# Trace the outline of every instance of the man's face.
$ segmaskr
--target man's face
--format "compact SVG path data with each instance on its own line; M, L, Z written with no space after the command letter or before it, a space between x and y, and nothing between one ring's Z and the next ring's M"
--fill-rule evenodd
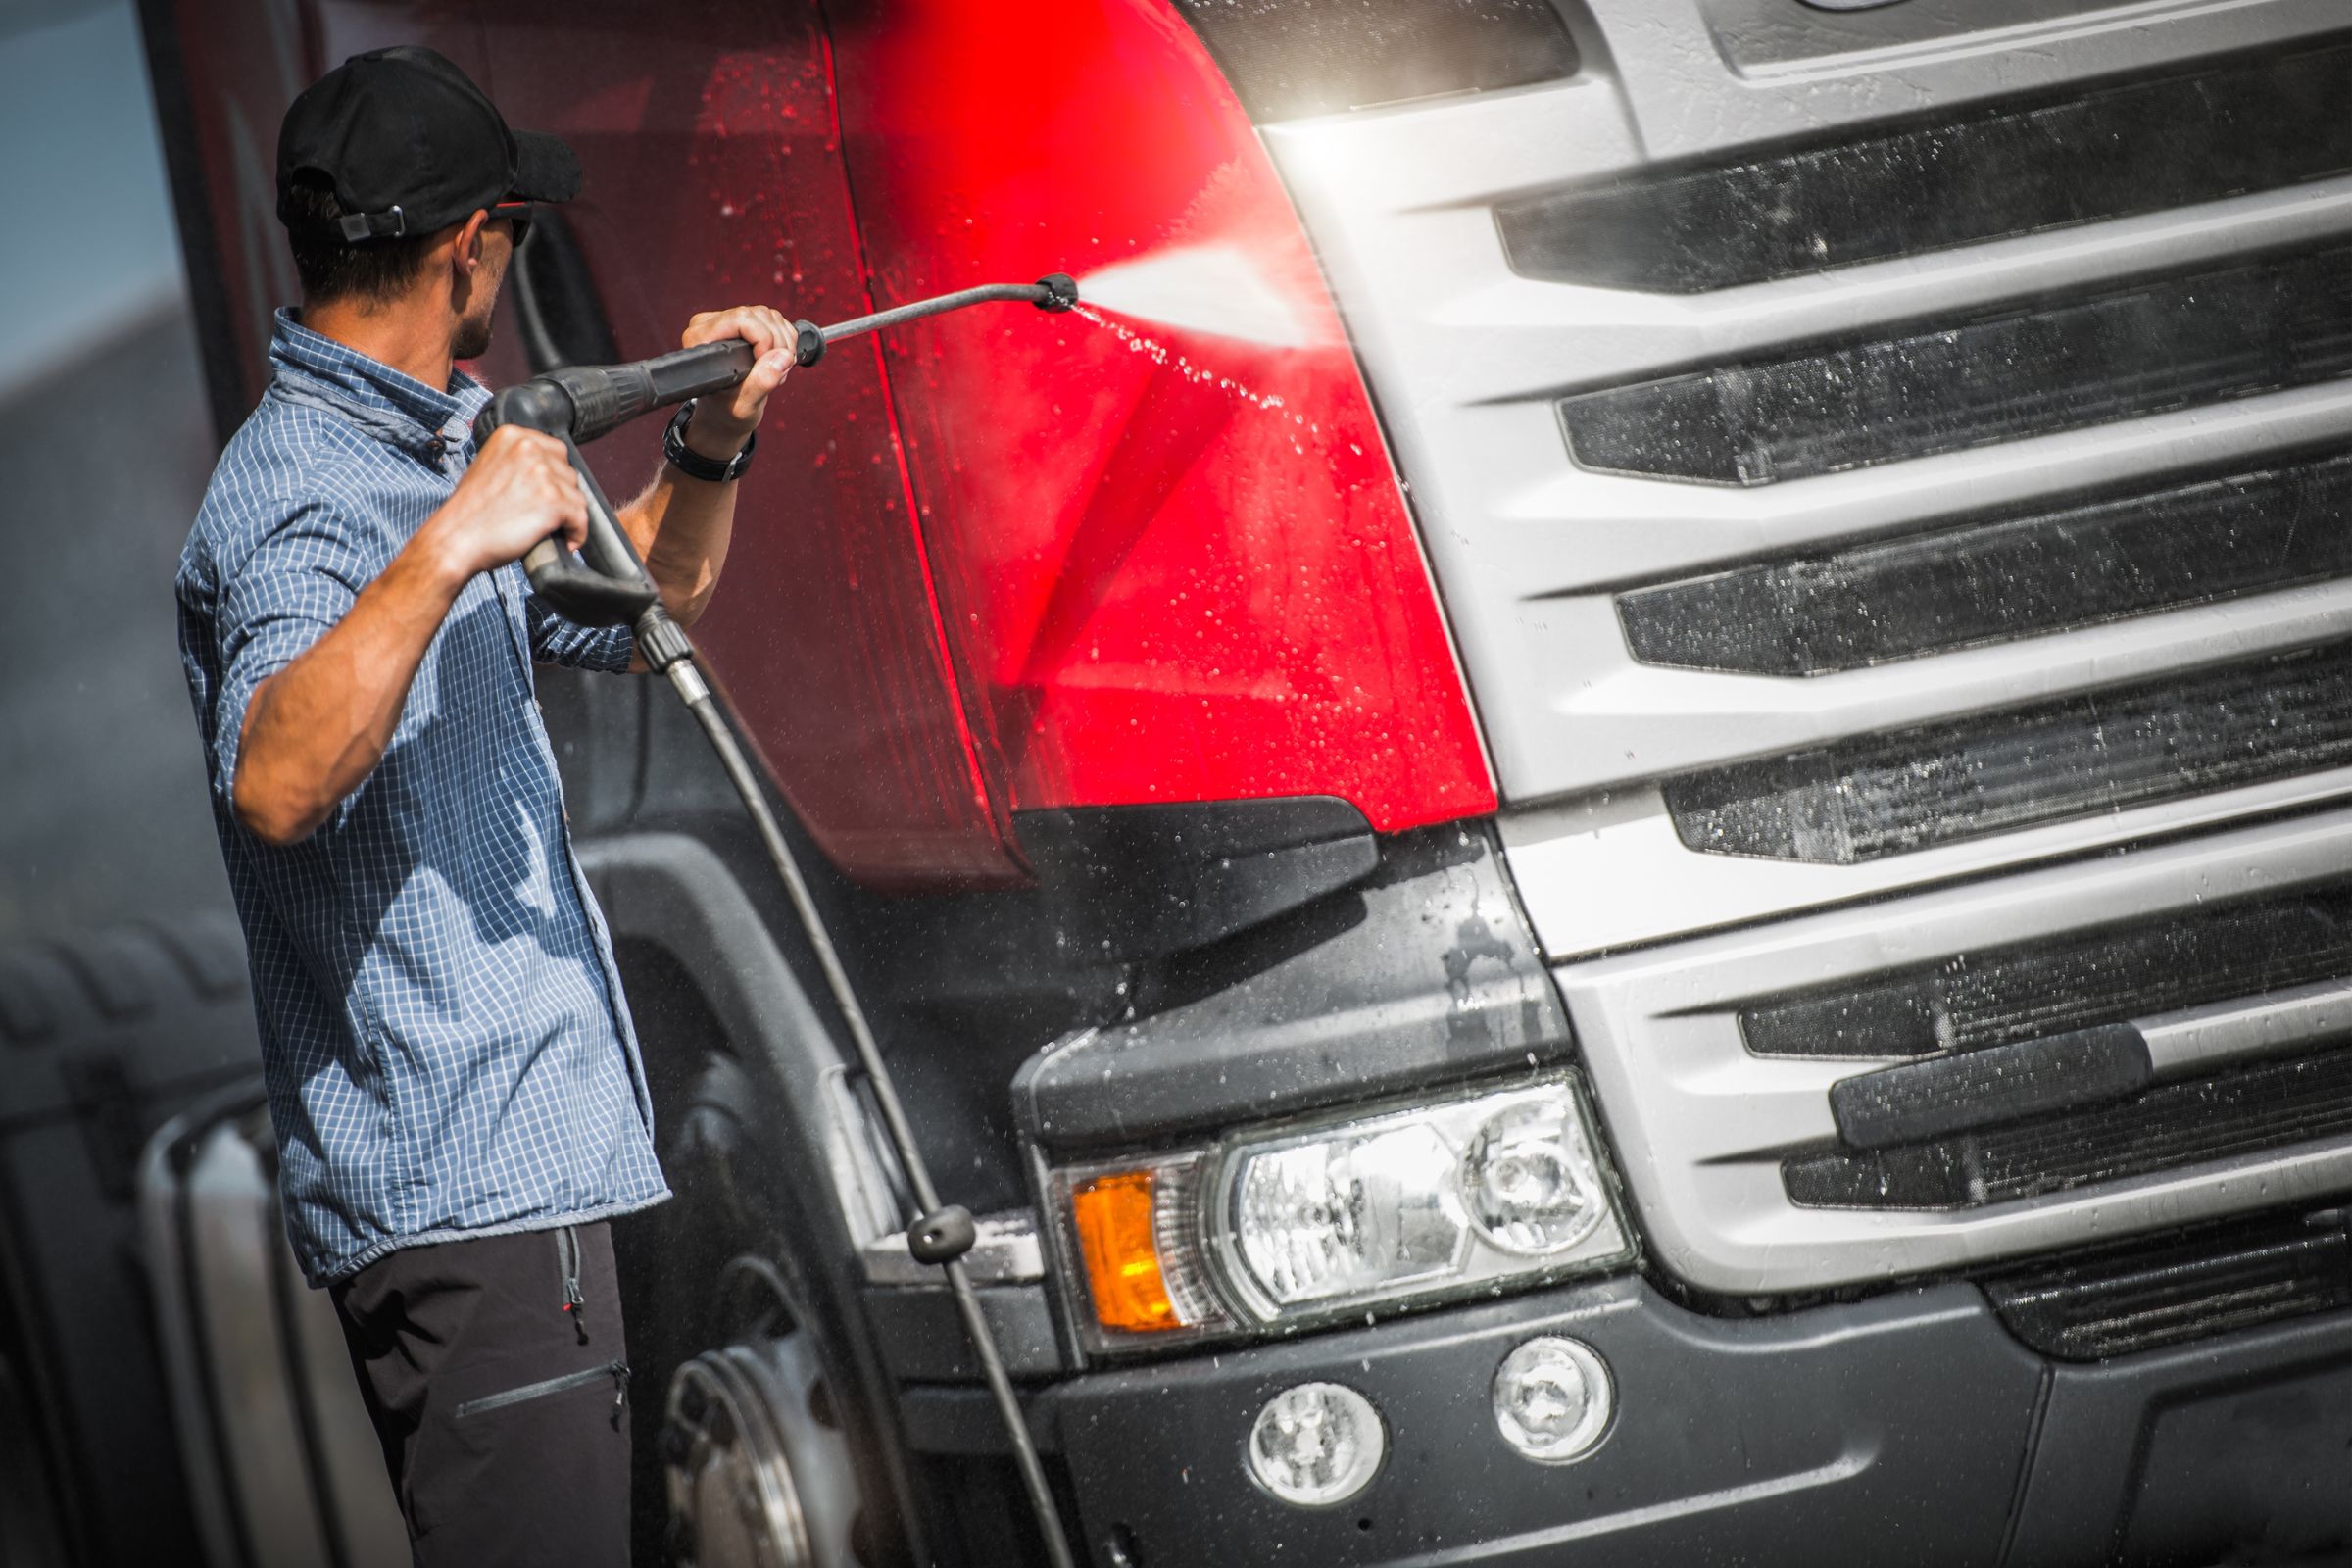
M470 294L453 345L453 357L463 360L477 358L488 351L493 337L493 315L514 251L514 225L511 220L494 219L484 224L481 231L482 261L475 279L478 285Z

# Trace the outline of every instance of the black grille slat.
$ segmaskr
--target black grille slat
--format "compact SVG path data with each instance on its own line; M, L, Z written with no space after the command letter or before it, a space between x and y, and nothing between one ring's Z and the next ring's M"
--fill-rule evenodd
M1782 1164L1786 1194L1798 1206L1926 1210L1967 1209L2352 1135L2352 1050L2330 1049L2286 1058L2254 1062L2225 1073L2159 1084L2118 1103L1866 1153L1843 1151L1790 1156Z
M2317 459L1913 537L1836 550L1622 595L1616 603L1631 653L1643 663L1741 673L1809 677L2352 574L2352 454Z
M2142 1034L2131 1023L2111 1023L1976 1050L1949 1054L1857 1075L1833 1084L1829 1099L1840 1141L1847 1148L1877 1149L2026 1119L2039 1113L2078 1108L2125 1097L2145 1087L2154 1075L2151 1056Z
M1738 1014L1744 1045L1752 1054L1840 1058L1924 1055L1945 1048L1940 1035L1944 1015L1937 985L1941 975L1934 973L1870 979L1829 991L1782 999L1745 1007Z
M1875 976L1834 989L1759 1001L1742 1008L1738 1019L1746 1048L1755 1054L1818 1057L1924 1056L1940 1051L1973 1051L2243 998L2352 975L2352 889L2338 888L2265 901L2235 904L2020 947L1960 954L1936 966Z
M1824 863L1852 864L2045 824L2352 764L2352 645L2336 644L1953 721L1856 739L1803 753L1685 775L1663 784L1664 799L1679 837L1690 850Z
M2352 975L2352 928L2346 924L2347 896L2339 894L2227 910L2155 929L2140 940L2056 945L2014 953L2004 964L1974 966L1955 977L1946 1002L1952 1049L1967 1051L2134 1016L2145 1017Z
M1678 171L1504 204L1495 213L1509 264L1519 274L1542 280L1674 293L1699 292L2177 207L2293 184L2352 170L2352 50L2340 46L2034 101L1717 166Z
M2337 247L2174 277L1904 335L1564 397L1558 404L1572 457L1584 467L1651 477L1750 485L1799 478L2109 422L2328 380L2352 370L2352 248Z
M2343 1209L2235 1221L2189 1236L2108 1249L1984 1280L1987 1296L2011 1332L2035 1351L2066 1360L2098 1360L2352 1306L2352 1238Z

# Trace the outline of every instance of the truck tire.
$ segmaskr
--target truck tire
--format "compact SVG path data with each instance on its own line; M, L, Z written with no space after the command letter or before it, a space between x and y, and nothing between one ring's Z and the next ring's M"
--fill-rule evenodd
M0 1318L0 1561L31 1568L61 1568L66 1563L65 1523L60 1510L56 1479L41 1448L41 1423L23 1370L26 1359L13 1322ZM0 1298L0 1313L7 1303Z
M825 1307L820 1225L807 1207L830 1190L819 1171L796 1172L777 1109L786 1091L766 1075L762 1052L731 1039L711 999L673 955L625 935L616 946L657 1108L661 1160L674 1196L669 1203L614 1223L631 1359L644 1397L636 1402L636 1560L711 1568L890 1568L909 1559L893 1508L866 1508L863 1498L891 1494L879 1434Z
M287 1241L276 1190L275 1148L260 1079L256 1076L204 1099L161 1128L147 1146L140 1172L140 1218L182 1460L207 1559L213 1568L400 1568L410 1561L407 1531L391 1493L380 1448L366 1414L330 1298L306 1286Z
M0 1546L13 1563L20 1539L53 1543L68 1563L98 1565L184 1561L197 1528L174 1443L164 1371L152 1326L133 1200L141 1150L155 1128L196 1098L251 1075L259 1066L240 933L232 916L223 909L170 923L152 922L36 941L0 950L0 1426L24 1420L42 1463L11 1477L0 1510ZM24 1561L59 1560L27 1550Z

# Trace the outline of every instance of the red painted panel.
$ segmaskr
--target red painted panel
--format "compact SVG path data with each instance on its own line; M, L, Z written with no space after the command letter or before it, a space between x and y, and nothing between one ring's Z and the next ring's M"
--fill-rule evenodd
M1384 831L1494 809L1494 796L1422 558L1351 353L1278 177L1216 68L1163 0L1053 0L1006 12L958 0L842 0L829 7L852 181L880 302L1201 248L1221 249L1284 297L1308 346L1267 346L1196 331L1045 317L1018 306L975 309L893 333L886 347L926 536L974 718L1019 808L1330 793L1349 798Z
M742 496L727 577L695 635L771 773L831 858L863 881L883 886L1017 879L964 723L891 426L877 346L867 341L794 375L773 406ZM826 76L823 37L811 4L742 4L654 9L609 0L599 4L500 9L483 24L492 90L513 122L563 133L581 155L585 184L571 214L628 357L669 350L693 312L740 303L771 303L791 315L832 320L868 310ZM613 494L628 495L654 470L661 421L648 419L590 450Z
M320 64L395 39L433 43L476 74L517 123L561 131L580 150L587 182L572 215L627 355L666 350L692 311L752 300L831 321L883 304L981 281L1017 280L1201 247L1224 247L1287 299L1308 343L1275 348L1212 334L986 307L841 348L787 385L745 491L729 578L698 633L771 773L836 863L875 886L971 885L1019 877L1004 827L1011 808L1323 793L1348 797L1384 831L1494 809L1494 794L1429 580L1351 354L1281 186L1219 74L1162 0L1048 0L1019 14L949 0L837 0L831 53L813 0L749 0L651 12L632 1L420 6L243 0L258 27L233 48L181 0L209 172L238 214L225 247L244 301L239 329L258 350L269 305L293 294L268 182L277 115ZM592 451L610 488L626 495L653 469L659 428L648 420ZM511 339L483 361L494 381L523 373Z
M282 227L275 217L275 161L278 127L286 106L320 71L312 28L299 0L167 0L181 74L193 112L195 140L203 169L203 220L210 229L223 296L199 305L225 312L244 409L257 405L268 383L268 348L272 311L295 300L297 285Z
M358 0L167 0L184 60L241 380L253 400L264 387L270 311L298 293L274 208L274 139L286 103L331 63L389 42L423 42L451 56L492 94L514 123L564 133L582 156L584 192L570 210L625 355L665 352L694 311L753 301L827 320L868 310L814 0L737 0L655 11L629 0L414 5ZM865 342L787 385L743 494L729 579L697 634L771 773L832 859L875 886L1006 883L1022 878L967 729L892 425L877 345ZM658 463L660 421L646 420L590 450L610 491L623 497L641 487ZM528 373L510 333L473 368L497 385Z

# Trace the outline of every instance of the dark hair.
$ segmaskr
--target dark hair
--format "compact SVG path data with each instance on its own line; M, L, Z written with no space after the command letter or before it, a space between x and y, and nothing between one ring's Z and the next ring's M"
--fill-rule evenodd
M372 301L390 300L405 291L420 271L430 236L418 235L374 239L359 244L344 243L334 225L344 211L332 188L322 182L296 179L284 206L293 259L306 302L321 304L351 298Z

